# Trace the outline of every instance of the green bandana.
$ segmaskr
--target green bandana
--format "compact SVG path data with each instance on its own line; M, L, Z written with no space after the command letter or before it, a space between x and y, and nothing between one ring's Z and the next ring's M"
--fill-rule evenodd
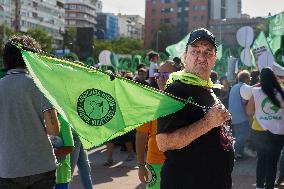
M167 82L166 87L175 81L179 80L179 81L183 83L188 84L199 86L206 88L217 88L221 89L223 86L220 84L215 84L211 81L210 77L208 80L204 80L197 76L193 74L185 72L184 70L176 72L175 72L171 74Z

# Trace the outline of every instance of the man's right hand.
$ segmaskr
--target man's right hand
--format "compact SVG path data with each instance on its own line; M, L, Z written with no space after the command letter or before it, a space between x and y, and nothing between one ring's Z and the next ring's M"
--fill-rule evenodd
M138 170L138 172L139 180L142 182L140 183L146 184L148 179L148 172L145 166L140 166Z
M225 108L223 104L216 104L206 113L204 118L207 122L207 124L213 128L220 126L225 122L231 119L231 115L227 109Z

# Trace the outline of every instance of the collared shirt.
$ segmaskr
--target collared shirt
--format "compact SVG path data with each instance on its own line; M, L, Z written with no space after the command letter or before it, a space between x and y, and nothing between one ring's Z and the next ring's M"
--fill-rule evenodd
M0 177L5 178L13 178L33 175L55 170L56 166L55 162L55 158L52 147L46 133L44 123L43 112L52 108L51 104L48 101L40 92L35 85L25 69L12 69L7 72L7 75L0 80L0 118L1 122L0 131Z

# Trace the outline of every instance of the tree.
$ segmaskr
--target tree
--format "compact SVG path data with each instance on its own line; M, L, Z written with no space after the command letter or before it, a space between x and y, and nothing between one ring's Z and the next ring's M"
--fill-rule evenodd
M100 52L104 50L114 51L113 50L112 43L109 41L94 39L94 43L93 41L94 47L94 57L98 57Z
M77 32L77 28L75 27L68 27L65 32L64 35L64 48L65 50L65 46L73 52L74 52L77 47L76 44Z
M125 38L118 38L111 41L109 41L94 39L94 47L95 51L94 56L97 57L102 50L108 50L118 54L141 54L143 51L143 40L139 39Z
M139 39L128 38L122 37L124 38L118 38L113 40L112 43L114 52L120 54L132 54L138 52L136 51L141 51L143 48L143 40Z
M33 29L28 29L27 34L28 35L35 39L36 41L40 43L41 46L43 51L50 52L54 49L53 46L54 42L54 38L47 32L42 28L40 27Z
M4 25L0 25L0 40L1 38L0 43L0 53L2 56L2 53L3 47L5 43L9 38L10 36L14 35L14 31L9 27ZM3 67L3 61L1 56L0 60L0 68Z
M179 35L180 31L179 31L178 27L177 27L173 25L162 25L159 30L158 29L155 33L155 35L151 43L151 48L157 50L156 48L158 47L158 51L165 51L166 47L168 46L176 43L184 37ZM158 36L158 41L157 39Z

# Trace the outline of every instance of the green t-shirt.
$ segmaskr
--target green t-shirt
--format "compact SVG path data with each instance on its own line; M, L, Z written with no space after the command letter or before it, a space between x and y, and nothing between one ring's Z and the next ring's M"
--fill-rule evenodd
M59 162L59 166L57 167L56 174L56 183L58 184L65 183L69 183L71 180L71 171L70 158L70 154L68 154L65 160ZM64 146L73 146L74 148L74 143L72 134L71 129L66 121L58 114L58 117L61 127L59 135L61 137Z

